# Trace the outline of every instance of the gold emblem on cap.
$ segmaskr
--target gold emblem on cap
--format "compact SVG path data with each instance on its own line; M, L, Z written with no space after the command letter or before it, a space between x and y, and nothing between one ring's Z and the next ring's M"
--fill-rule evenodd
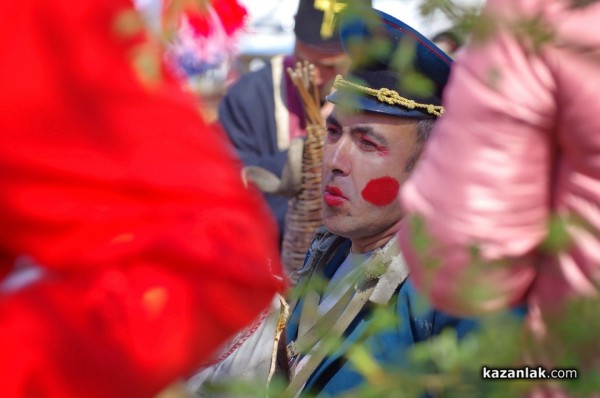
M315 0L314 4L314 8L324 12L323 20L320 32L322 38L327 39L333 36L334 28L335 19L340 12L345 8L347 4L336 0Z
M346 80L341 76L337 74L334 84L334 88L339 89L350 89L375 97L379 102L391 105L398 105L410 109L419 109L424 111L437 117L441 116L444 112L444 107L439 105L417 103L416 101L408 99L400 95L397 91L386 88L375 89L368 87Z

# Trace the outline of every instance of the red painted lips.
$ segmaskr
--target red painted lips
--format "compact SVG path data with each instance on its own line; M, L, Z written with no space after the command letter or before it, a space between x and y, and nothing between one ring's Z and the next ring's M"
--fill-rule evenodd
M344 202L348 200L341 189L331 186L326 186L323 194L323 198L326 205L332 207L336 207L341 206Z

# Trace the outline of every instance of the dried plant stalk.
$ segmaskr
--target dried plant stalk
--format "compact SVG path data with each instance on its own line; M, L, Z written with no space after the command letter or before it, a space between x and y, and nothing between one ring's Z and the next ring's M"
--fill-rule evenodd
M321 112L318 90L314 83L314 66L305 62L304 64L298 63L295 69L288 68L288 72L299 94L306 112L307 128L307 135L304 145L302 164L301 190L298 195L291 199L286 217L286 221L282 249L282 262L291 282L295 284L298 278L298 272L302 267L306 253L315 230L322 223L321 172L324 140L326 131L325 125Z

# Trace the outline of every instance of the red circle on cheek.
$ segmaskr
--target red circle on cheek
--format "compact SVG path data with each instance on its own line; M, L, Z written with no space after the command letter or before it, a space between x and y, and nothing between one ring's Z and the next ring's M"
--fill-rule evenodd
M366 201L378 206L384 206L390 204L397 198L400 186L399 182L391 177L387 176L381 178L370 180L360 194Z

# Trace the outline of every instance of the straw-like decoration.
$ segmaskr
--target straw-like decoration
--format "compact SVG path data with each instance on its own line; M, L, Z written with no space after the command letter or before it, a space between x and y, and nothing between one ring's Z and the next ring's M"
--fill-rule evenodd
M301 268L311 240L315 230L322 222L321 173L323 150L326 128L321 112L318 89L314 83L314 66L306 62L297 64L295 69L288 68L288 73L299 94L305 109L307 124L307 135L304 145L302 164L301 190L298 195L290 200L288 211L286 215L286 223L283 240L282 251L282 261L292 283L297 283L297 273Z

